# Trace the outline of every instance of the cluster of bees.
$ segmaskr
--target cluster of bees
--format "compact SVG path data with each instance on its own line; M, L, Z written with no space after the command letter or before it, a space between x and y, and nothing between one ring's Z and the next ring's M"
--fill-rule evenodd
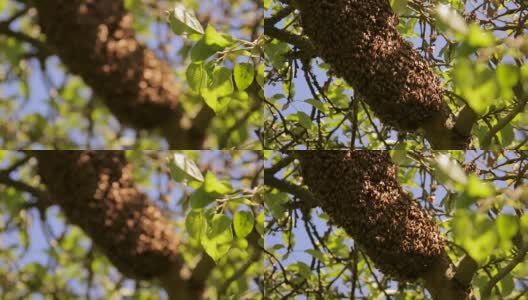
M124 152L114 151L54 151L37 152L39 174L53 198L61 207L69 222L81 227L120 272L129 277L139 279L149 279L162 275L182 259L177 251L179 242L170 223L161 213L158 207L148 199L146 195L134 186L131 165L126 162Z
M39 13L39 23L47 39L47 44L52 45L54 50L72 73L79 75L106 104L120 122L136 128L147 129L155 127L172 116L179 110L179 91L172 72L167 65L160 61L153 52L141 44L134 36L132 18L126 11L122 1L111 2L88 0L75 0L75 5L64 5L62 1L55 0L36 3Z
M436 114L443 113L448 109L444 99L444 93L439 80L428 63L401 36L396 29L398 18L392 11L388 0L306 0L302 5L307 7L301 10L302 27L316 47L321 57L342 77L353 87L355 92L365 100L383 123L405 130L412 130L417 128Z
M321 206L337 226L342 227L366 253L383 273L399 280L414 280L421 275L442 256L444 243L438 227L431 218L408 193L403 190L397 179L397 166L392 162L388 153L383 151L296 151L296 155L300 162L304 182L320 202Z

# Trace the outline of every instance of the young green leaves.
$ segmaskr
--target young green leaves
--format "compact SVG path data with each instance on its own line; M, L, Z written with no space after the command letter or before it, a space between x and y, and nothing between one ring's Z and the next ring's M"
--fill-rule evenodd
M196 42L190 50L191 63L186 70L186 78L191 91L200 96L213 111L218 112L223 106L219 100L223 98L229 98L236 93L235 82L239 91L243 91L249 87L255 76L255 68L252 63L238 63L239 58L245 56L253 59L253 50L257 47L256 43L240 40L226 33L218 32L212 24L208 24L204 30L193 11L186 8L181 4L177 4L174 9L168 11L170 25L174 33L185 36ZM226 64L227 60L232 62Z
M200 34L205 33L202 26L196 17L193 11L188 9L181 3L177 3L173 9L167 12L169 17L169 21L171 28L173 32L179 35L195 33Z
M193 180L203 182L204 178L201 172L197 166L194 161L190 160L184 155L179 153L175 153L169 160L169 168L172 176L175 181L181 181L185 179L188 180Z

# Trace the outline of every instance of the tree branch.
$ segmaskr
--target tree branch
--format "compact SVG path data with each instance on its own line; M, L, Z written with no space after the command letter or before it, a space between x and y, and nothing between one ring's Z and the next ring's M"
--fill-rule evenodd
M518 249L518 252L510 263L503 268L499 270L497 274L493 276L487 284L482 290L481 294L483 299L486 299L490 297L493 288L497 283L514 269L518 264L523 262L526 256L528 249L528 244L525 242L522 247L523 248Z
M265 170L264 181L266 185L277 189L282 192L288 193L302 200L312 207L316 206L317 201L311 192L308 190L292 183L278 179L271 175L269 171Z

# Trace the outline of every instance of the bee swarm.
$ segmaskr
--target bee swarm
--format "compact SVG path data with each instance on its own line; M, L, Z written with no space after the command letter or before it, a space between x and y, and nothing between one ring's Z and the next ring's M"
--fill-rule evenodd
M132 17L124 8L124 1L94 0L50 0L46 1L36 1L35 5L38 11L39 24L46 35L46 43L51 46L71 72L80 76L105 103L118 119L123 123L139 129L147 129L155 127L167 121L181 110L178 101L179 94L173 73L168 66L157 58L154 52L146 48L134 36Z
M401 36L396 29L398 18L393 12L387 0L304 0L299 2L301 6L301 18L304 31L314 44L322 58L333 67L337 74L344 78L369 105L383 123L407 130L416 129L435 114L449 114L449 110L444 101L444 93L439 80L429 65Z
M404 191L397 180L397 167L391 160L387 152L377 151L296 151L295 155L299 159L304 182L311 190L323 209L337 225L343 228L366 253L382 272L399 280L415 280L442 257L444 242L437 226L430 217L408 193Z
M103 252L120 272L129 277L140 279L149 279L164 274L181 259L178 253L178 240L169 221L162 214L158 207L142 192L135 187L133 180L132 166L126 162L124 152L118 151L40 151L35 154L38 160L38 172L52 197L59 205L70 222L81 227L84 231Z

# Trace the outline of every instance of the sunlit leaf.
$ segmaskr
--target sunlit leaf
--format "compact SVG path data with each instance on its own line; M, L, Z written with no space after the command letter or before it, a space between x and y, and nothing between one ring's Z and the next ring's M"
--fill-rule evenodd
M253 64L249 63L239 63L235 65L234 70L234 77L236 85L237 86L239 90L244 90L250 86L253 81L254 77L254 68Z
M231 228L231 219L225 215L221 214L217 214L213 216L212 220L207 229L206 233L202 236L201 243L204 249L209 256L216 262L221 258L228 252L231 247L231 243L233 239L233 236Z
M204 177L195 162L189 159L183 154L179 153L175 153L169 160L169 166L173 180L180 181L185 178L202 182L204 181Z
M187 8L181 3L176 3L174 8L168 12L169 16L169 21L172 29L175 34L181 35L185 33L194 33L203 34L204 31L202 26L196 17L195 13L191 10Z
M253 214L247 211L240 211L236 213L235 213L233 221L236 235L240 238L243 238L247 236L253 229L254 223L254 219Z

